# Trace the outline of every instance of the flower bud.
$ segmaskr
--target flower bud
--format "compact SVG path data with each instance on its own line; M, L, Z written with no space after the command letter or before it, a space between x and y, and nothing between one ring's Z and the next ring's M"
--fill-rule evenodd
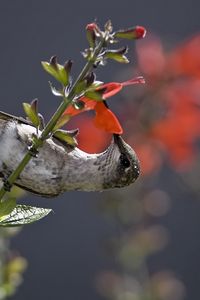
M123 63L129 63L129 62L128 58L124 55L127 51L127 47L125 47L115 50L106 50L105 53L105 57L111 59L112 59L118 62Z
M48 62L42 61L41 63L45 71L55 78L58 81L63 85L66 86L69 84L69 70L70 72L72 62L70 61L66 62L64 66L60 64L57 63L57 58L58 57L54 56L50 59L50 62Z
M87 24L86 29L86 33L87 39L91 48L94 48L95 47L96 37L100 34L97 34L101 31L100 30L97 25L96 23L89 23L91 24Z
M135 26L137 27L134 27L126 29L120 30L114 33L114 38L122 38L132 40L130 39L135 39L144 38L146 34L146 29L144 27L140 26Z

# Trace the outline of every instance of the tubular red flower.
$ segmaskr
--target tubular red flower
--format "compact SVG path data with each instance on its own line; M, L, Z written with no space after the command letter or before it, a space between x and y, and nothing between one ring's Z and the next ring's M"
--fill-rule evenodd
M95 111L96 115L94 119L94 123L97 128L105 130L107 132L109 132L117 134L122 134L123 132L123 130L117 118L112 111L108 108L107 108L103 102L98 102L95 107Z
M94 119L94 123L96 127L108 132L112 133L121 134L123 133L123 130L120 124L120 123L115 115L103 102L99 102L84 96L79 99L80 102L81 100L84 104L84 108L80 110L76 109L73 105L70 105L66 110L64 114L67 114L71 116L74 116L85 111L92 110L94 110L96 114ZM102 97L104 100L116 94L125 86L131 85L139 83L143 83L145 82L143 77L137 77L121 83L116 82L112 82L105 84L103 84L95 89L98 91L103 90L103 95Z

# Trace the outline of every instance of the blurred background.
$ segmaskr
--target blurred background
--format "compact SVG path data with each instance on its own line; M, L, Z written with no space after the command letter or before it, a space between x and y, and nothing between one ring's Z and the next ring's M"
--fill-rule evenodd
M47 60L55 53L61 62L70 59L74 60L73 73L75 78L85 63L80 53L87 45L85 34L85 25L95 20L102 26L110 18L115 29L124 28L135 25L146 26L148 34L144 40L129 43L129 51L130 65L121 65L111 62L103 68L97 70L97 78L105 82L126 80L136 75L143 75L147 82L145 86L129 87L109 102L112 109L116 113L124 127L124 137L136 150L141 161L142 174L137 183L126 189L101 193L90 193L70 192L52 200L44 199L28 194L18 201L22 203L52 208L54 213L37 223L24 227L21 231L0 229L0 299L6 299L6 295L10 294L12 300L39 299L103 299L160 300L199 299L200 265L200 195L199 182L200 166L199 162L200 110L200 47L199 0L152 1L104 0L97 2L87 0L83 1L45 0L41 1L13 0L0 0L0 46L1 110L14 115L23 115L22 102L27 102L37 97L40 101L40 110L47 120L58 106L58 99L52 96L48 84L49 76L41 69L40 60ZM93 127L89 116L84 114L72 121L71 128L80 127L80 148L93 152L103 150L111 138ZM98 136L98 144L93 142Z

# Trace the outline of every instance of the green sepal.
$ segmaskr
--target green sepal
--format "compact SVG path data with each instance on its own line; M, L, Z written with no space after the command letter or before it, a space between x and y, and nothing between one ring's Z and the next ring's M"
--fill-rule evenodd
M129 61L127 57L125 55L116 53L108 52L107 52L105 56L107 58L112 59L120 63L129 63Z
M64 67L68 76L69 77L73 63L73 61L72 60L68 60L64 63ZM69 81L69 78L68 79Z
M75 93L76 95L80 95L82 93L87 89L88 85L87 80L85 79L81 81L77 84L77 85L75 89Z
M96 78L96 74L93 72L91 72L88 74L87 75L85 78L87 86L88 87L89 87L95 82Z
M17 205L7 217L0 221L0 226L8 227L13 226L19 226L27 224L32 223L41 219L46 216L52 211L51 209L35 207L23 205Z
M42 66L47 73L48 73L65 86L67 86L69 83L69 74L66 70L68 69L66 67L60 64L59 65L55 59L53 59L56 57L51 58L50 62L43 61L41 62ZM52 62L53 60L53 64Z
M136 27L126 28L128 29L123 29L118 31L113 34L113 38L119 38L131 40L136 40L134 39L142 38L144 37L146 33L146 29L144 27L138 26L134 26Z
M78 130L68 131L63 130L59 129L55 131L53 135L62 142L64 142L71 146L75 147L76 145L77 147L77 141L75 137L78 134Z
M101 81L95 81L91 84L90 88L91 90L96 88L102 85L103 84L105 84Z
M105 100L103 98L104 91L105 93L104 89L98 91L96 90L88 90L84 95L84 97L86 97L93 100L97 101L101 101Z
M9 199L2 201L4 202L0 202L0 222L6 218L13 210L16 206L16 198L7 198Z
M104 57L115 60L116 61L122 63L129 63L129 61L127 57L124 55L127 53L128 49L127 47L121 47L123 48L112 50L106 50L104 56Z
M36 128L37 127L40 125L40 120L38 116L37 112L33 106L31 104L27 103L23 103L23 108L25 112L25 113L28 118L33 124Z
M36 98L37 99L33 99L30 104L31 106L31 107L36 114L38 114L38 99Z
M86 35L90 48L94 48L95 46L96 37L95 32L90 30L86 30Z

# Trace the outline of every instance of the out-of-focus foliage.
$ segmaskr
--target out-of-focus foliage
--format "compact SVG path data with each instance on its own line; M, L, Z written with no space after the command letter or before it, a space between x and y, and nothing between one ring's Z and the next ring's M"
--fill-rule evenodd
M14 294L19 285L21 284L23 279L22 276L26 268L27 264L26 260L24 258L14 251L10 249L10 239L12 238L20 232L20 227L6 228L0 226L0 300L4 300L8 297ZM16 198L23 197L24 193L21 189L14 187L12 191L8 197L12 196Z

